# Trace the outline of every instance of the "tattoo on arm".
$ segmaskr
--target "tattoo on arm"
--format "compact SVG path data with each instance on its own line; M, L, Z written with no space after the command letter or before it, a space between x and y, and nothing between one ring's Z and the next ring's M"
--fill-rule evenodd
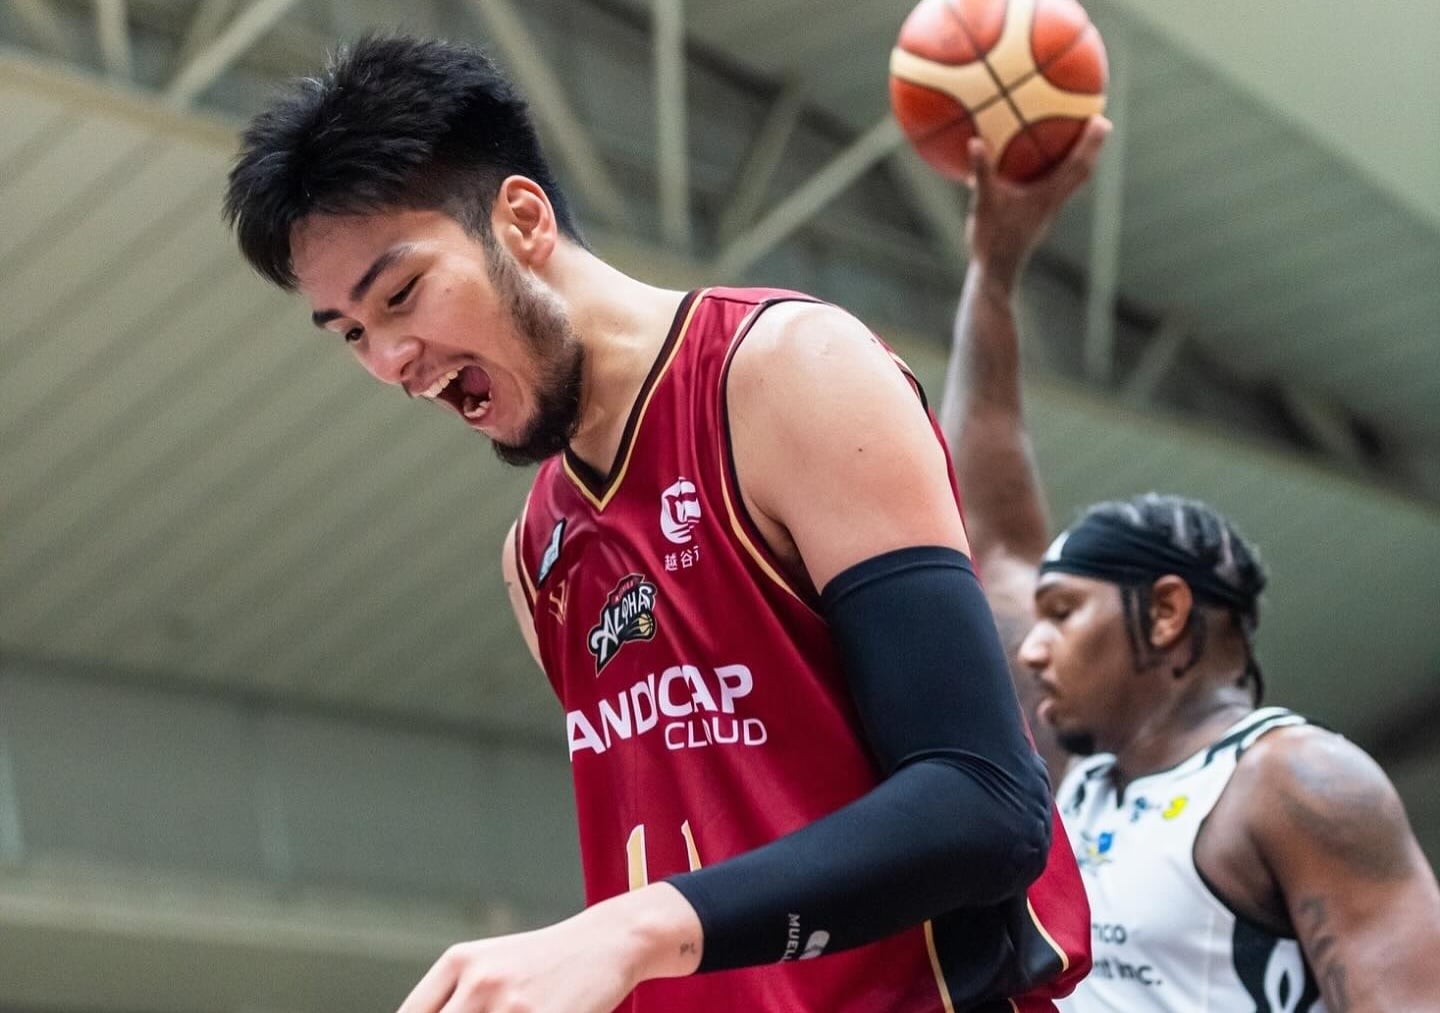
M1296 906L1302 936L1307 942L1308 954L1328 1009L1336 1013L1344 1013L1352 1008L1348 994L1346 968L1334 951L1338 939L1328 917L1324 897L1309 896L1301 899Z
M1404 878L1411 868L1404 842L1408 833L1408 823L1398 796L1374 761L1347 744L1327 741L1315 744L1307 755L1296 754L1289 764L1287 783L1279 794L1280 808L1292 828L1332 857L1349 875L1368 882L1393 882Z

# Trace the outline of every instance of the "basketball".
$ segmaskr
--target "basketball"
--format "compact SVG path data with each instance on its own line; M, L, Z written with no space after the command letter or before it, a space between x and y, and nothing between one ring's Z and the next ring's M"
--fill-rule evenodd
M1000 175L1019 183L1042 177L1064 158L1077 141L1089 117L1104 110L1108 59L1099 33L1077 0L921 0L903 23L890 63L890 96L894 116L921 157L946 177L963 181L971 176L968 142L977 135L985 139Z

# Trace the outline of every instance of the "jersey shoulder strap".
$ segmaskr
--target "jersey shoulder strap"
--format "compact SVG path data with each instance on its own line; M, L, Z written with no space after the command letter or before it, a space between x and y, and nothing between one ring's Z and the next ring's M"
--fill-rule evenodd
M1202 766L1207 765L1215 759L1229 751L1234 750L1236 760L1256 741L1265 734L1277 728L1311 724L1306 718L1283 707L1268 707L1256 710L1218 741L1208 748Z

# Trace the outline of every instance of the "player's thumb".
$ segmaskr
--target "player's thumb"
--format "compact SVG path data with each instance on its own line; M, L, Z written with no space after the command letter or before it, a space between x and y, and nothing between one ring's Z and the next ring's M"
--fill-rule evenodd
M993 167L991 163L987 146L981 138L975 137L968 142L968 155L974 179L974 187L978 193L988 188L991 184L993 177Z
M1070 188L1081 186L1091 175L1097 163L1106 139L1113 130L1113 124L1103 116L1095 115L1088 121L1072 153L1066 160L1064 171L1069 178L1067 182Z

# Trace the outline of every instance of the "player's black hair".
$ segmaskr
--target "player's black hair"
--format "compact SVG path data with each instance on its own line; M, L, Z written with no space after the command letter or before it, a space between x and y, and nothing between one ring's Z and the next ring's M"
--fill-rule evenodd
M510 175L524 175L539 184L550 198L561 233L584 245L568 203L543 154L524 99L484 52L473 45L396 36L368 36L335 52L320 76L299 80L250 122L231 172L224 204L224 218L234 228L244 257L265 277L286 290L296 287L290 242L292 226L309 214L351 214L391 210L444 210L473 236L490 243L489 215L501 182Z
M1259 626L1259 603L1268 578L1257 548L1240 533L1233 523L1208 504L1195 500L1152 492L1126 500L1100 502L1088 508L1080 520L1100 516L1118 519L1164 538L1174 547L1187 553L1251 603L1249 607L1227 609L1245 646L1246 666L1240 685L1249 685L1258 705L1264 694L1263 676L1254 656L1253 639ZM1153 667L1156 662L1148 648L1153 622L1150 611L1152 583L1138 582L1121 585L1127 631L1138 668ZM1204 611L1192 607L1188 622L1192 637L1191 657L1173 672L1180 677L1197 663L1206 645L1208 630Z

